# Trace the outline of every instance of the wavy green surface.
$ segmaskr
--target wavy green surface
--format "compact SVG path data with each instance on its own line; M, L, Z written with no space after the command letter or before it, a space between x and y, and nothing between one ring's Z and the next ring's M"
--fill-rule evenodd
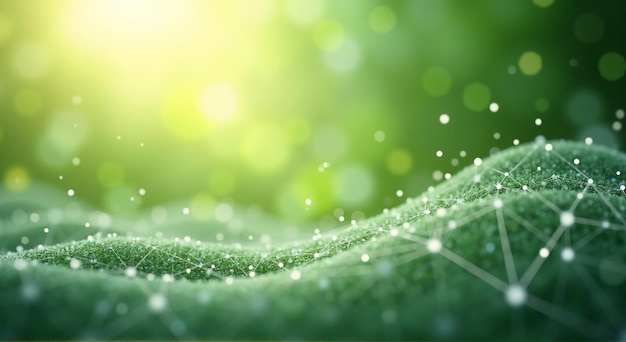
M539 141L502 152L471 166L432 190L380 215L331 232L316 232L312 237L291 242L246 244L208 243L185 236L185 227L180 227L180 238L156 237L150 219L120 220L78 205L51 190L17 196L3 193L0 211L4 223L0 237L4 250L13 250L26 236L32 249L17 248L0 257L0 337L7 339L107 338L136 339L186 338L253 339L467 339L616 339L625 337L626 277L626 200L623 186L626 155L604 148L576 143ZM261 232L280 221L266 218L257 221L255 231ZM105 224L97 229L82 226L87 218ZM167 237L177 235L176 225L170 225L164 229ZM255 219L246 219L244 224L255 226ZM43 233L44 225L56 234ZM68 215L68 204L75 214ZM198 224L182 221L178 225Z

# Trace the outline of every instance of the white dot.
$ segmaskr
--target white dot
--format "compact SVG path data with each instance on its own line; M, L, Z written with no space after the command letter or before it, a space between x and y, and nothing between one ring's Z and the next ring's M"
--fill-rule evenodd
M43 231L45 232L43 233L49 233L49 228L47 227L45 227Z
M580 161L577 157L576 160L575 158L573 162L575 165L579 165Z
M528 190L528 186L527 185L523 185L522 188L523 191L527 191Z
M584 141L586 145L591 145L593 143L593 139L590 137L586 137Z
M370 258L368 254L365 254L361 255L361 261L363 262L367 262L371 259Z
M625 189L626 191L626 186L625 185L621 185L620 188L620 190L624 191Z
M498 104L494 102L489 105L489 110L494 113L498 111L499 110L499 106Z
M479 166L482 165L482 159L480 158L475 158L473 162L475 166Z
M281 262L278 263L279 268L283 268L284 266L285 265Z
M437 152L436 150L436 155L437 157L441 157L443 156L443 152L439 150Z
M560 222L562 226L569 227L573 225L575 221L575 218L572 212L568 211L565 211L561 213L560 218Z
M590 178L590 179L587 180L587 183L591 185L592 184L594 183L594 180Z
M403 195L403 191L401 190L397 190L396 192L396 196L398 197L402 197Z
M310 206L312 203L311 199L307 198L305 201L305 205Z
M125 271L125 276L129 277L130 278L135 277L137 273L137 271L135 267L127 267Z
M513 141L513 145L517 146L517 144L518 146L520 142L519 139L514 139Z
M378 142L382 142L384 141L386 136L384 132L379 130L374 133L374 139Z
M550 252L547 248L544 247L539 250L539 255L543 258L547 258L549 256Z
M257 274L253 271L251 271L250 273L249 271L249 276L250 278L254 278L256 275Z
M70 268L75 269L76 269L80 268L81 264L82 264L80 260L73 258L70 261Z
M190 213L190 209L186 207L182 209L182 211L184 215L188 215Z
M494 208L498 209L503 207L503 202L500 198L496 198L493 202L493 204Z
M80 158L78 157L74 157L72 160L72 164L75 166L79 166L81 162Z
M146 190L144 188L140 188L138 191L138 192L140 196L144 196L146 194Z
M548 150L548 152L553 150L553 145L549 143L545 145L544 148L547 152Z
M82 102L82 98L80 96L76 95L72 97L72 103L75 105L80 105Z
M69 189L67 190L67 194L69 197L73 197L75 195L75 191L73 189Z
M167 301L165 297L161 294L154 294L150 296L149 301L149 306L152 311L159 312L163 310L167 305Z
M440 240L435 238L432 238L427 241L426 246L429 252L433 253L437 253L441 251L442 247L441 241Z
M506 290L505 295L507 303L511 306L516 307L522 305L526 301L527 295L526 290L522 286L518 285L510 285Z
M536 126L541 126L542 124L542 119L540 118L536 118L535 121L534 120Z
M502 185L499 183L498 184L497 183L495 187L497 190L501 190L502 189Z
M563 261L568 262L572 261L574 259L575 255L575 253L573 249L569 247L565 247L561 252L561 257Z
M445 114L441 114L439 118L440 123L446 125L444 124L448 124L450 122L450 118L449 115Z
M292 280L296 280L296 281L300 279L301 277L301 272L297 270L295 270L291 272L290 276Z

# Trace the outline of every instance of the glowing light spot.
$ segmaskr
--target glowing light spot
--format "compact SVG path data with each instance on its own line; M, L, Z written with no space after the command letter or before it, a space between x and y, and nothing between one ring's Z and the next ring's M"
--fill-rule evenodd
M126 277L132 278L136 276L137 275L137 271L135 267L127 267L124 272Z
M384 131L377 131L374 133L374 137L375 141L380 142L381 142L385 140L385 135Z
M443 152L439 150L440 151L436 151L436 155L437 157L441 157L443 156Z
M239 106L239 96L236 90L228 84L216 83L210 85L204 89L202 91L199 98L199 106L202 113L209 120L217 122L224 122L233 118L237 113Z
M402 190L397 190L396 192L396 196L398 197L402 197L404 193L403 192Z
M30 176L28 171L20 165L15 165L10 167L5 173L4 182L5 186L11 191L15 192L19 192L25 190L29 186L30 182Z
M407 150L403 149L396 149L391 152L388 156L386 161L387 167L390 172L395 175L403 175L407 173L411 170L412 166L412 156Z
M365 254L361 255L361 261L365 263L369 261L370 259L369 255L368 254Z
M489 105L489 110L494 113L499 111L499 106L498 104L494 102Z
M297 270L293 270L290 275L291 279L295 281L301 279L301 272Z
M503 202L500 198L496 198L493 203L494 208L499 209L503 207Z
M608 52L603 55L600 59L598 64L598 68L600 73L603 78L609 81L615 81L623 77L626 70L626 62L621 54L614 52Z
M449 115L445 114L441 114L439 118L440 123L444 125L448 124L450 122L450 118Z
M541 126L543 121L542 120L541 118L536 118L534 122L536 126Z
M67 194L69 197L73 197L75 195L75 191L73 189L69 189L67 190Z
M450 74L446 68L440 67L433 67L426 70L426 71L422 79L422 85L426 93L431 96L436 97L442 96L448 93L451 87L452 83L452 79Z
M572 212L568 211L565 211L561 213L560 217L560 221L561 225L565 227L569 227L573 225L575 222L575 217Z
M473 163L475 166L479 166L482 165L482 159L480 158L475 158L473 162Z
M575 254L574 250L570 247L565 247L561 252L561 259L566 262L570 262L575 258Z
M442 244L440 240L435 238L430 238L426 243L427 250L432 253L438 253L440 252L442 248Z
M391 31L395 27L396 23L396 16L392 9L386 6L380 5L371 10L369 17L369 24L372 30L379 33L386 33Z
M147 191L143 188L141 188L138 190L138 194L141 196L145 196L146 192Z
M160 312L164 310L167 306L167 299L162 294L156 293L157 294L152 294L149 298L148 304L151 310L155 312Z
M25 79L36 79L41 77L49 71L50 61L48 53L43 46L34 42L27 42L18 46L14 52L13 57L13 65L14 69L19 76Z
M553 145L549 143L546 143L544 147L545 151L548 151L549 152L553 150Z
M590 178L590 179L587 180L587 183L590 185L594 184L594 180Z
M543 258L547 258L549 256L550 252L547 248L544 247L539 250L539 255Z
M593 144L593 139L590 137L586 137L584 140L584 141L586 145L590 145Z
M465 87L463 94L463 101L465 106L469 109L473 111L481 111L488 107L491 99L491 93L488 87L482 83L476 82L469 85Z
M541 71L542 67L542 60L541 56L537 53L533 51L528 51L523 53L520 57L518 61L518 65L523 74L530 76L535 75Z
M312 203L311 199L308 198L305 200L305 204L306 206L310 206Z
M513 307L518 307L524 304L527 298L527 293L525 288L521 286L516 284L517 285L511 285L506 289L505 293L505 297L508 304Z
M580 160L577 158L576 157L573 161L574 165L578 165L580 164Z
M80 260L73 258L70 261L70 268L75 269L76 269L80 268L82 263L81 262Z

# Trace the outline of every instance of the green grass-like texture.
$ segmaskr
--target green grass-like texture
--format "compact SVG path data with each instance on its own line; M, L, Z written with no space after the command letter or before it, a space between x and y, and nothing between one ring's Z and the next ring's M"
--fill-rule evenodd
M398 207L336 231L317 233L311 238L271 245L259 244L206 243L190 238L155 237L152 229L132 230L133 222L102 216L112 223L101 229L85 229L83 218L104 215L79 206L76 216L42 214L54 204L67 204L67 195L45 202L31 193L20 197L3 193L0 212L5 223L1 231L2 248L14 251L23 235L34 248L5 253L0 259L0 337L7 339L109 338L132 339L211 338L226 339L570 339L617 339L626 337L626 266L625 261L626 200L623 188L626 155L608 148L561 141L538 141L509 149L474 164L440 185ZM44 225L57 232L56 238L42 232ZM41 219L20 219L38 211ZM272 220L259 220L258 232ZM55 223L43 222L50 216L56 218ZM176 235L176 228L169 227L171 235Z

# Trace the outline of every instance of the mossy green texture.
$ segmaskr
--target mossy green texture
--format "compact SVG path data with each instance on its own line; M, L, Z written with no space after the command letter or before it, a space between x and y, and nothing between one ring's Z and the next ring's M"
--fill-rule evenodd
M334 232L322 232L311 239L273 246L245 246L143 236L105 233L74 241L58 241L29 250L7 253L0 257L0 335L5 339L113 338L130 339L212 338L225 339L514 339L619 339L626 330L626 247L626 200L624 191L626 155L610 149L577 143L539 141L510 149L483 160L478 160L448 181L398 207Z

